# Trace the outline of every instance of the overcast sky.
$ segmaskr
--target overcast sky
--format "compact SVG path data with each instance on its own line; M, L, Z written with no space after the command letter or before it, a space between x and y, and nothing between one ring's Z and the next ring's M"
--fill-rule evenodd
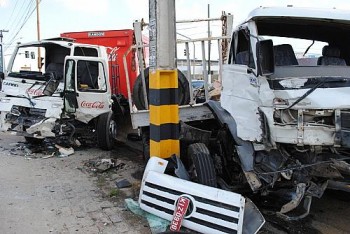
M41 31L41 38L57 37L62 32L90 30L96 30L119 29L132 28L133 21L145 18L148 22L148 0L41 0L40 9ZM248 13L255 8L261 6L285 6L289 5L305 7L314 7L346 9L350 9L350 1L342 0L266 0L262 1L254 0L176 0L176 7L177 19L207 18L207 5L210 4L211 17L220 17L222 10L234 15L234 21L236 24L244 20ZM0 29L7 29L11 31L4 34L3 42L6 48L10 42L15 42L20 41L25 42L36 40L36 16L35 11L31 16L19 32L19 29L27 12L34 8L35 0L0 0ZM199 32L194 30L192 26L182 25L178 27L178 32L192 38L198 36ZM214 23L212 25L212 31L220 31L220 22ZM201 28L201 33L206 33L207 30L205 26Z

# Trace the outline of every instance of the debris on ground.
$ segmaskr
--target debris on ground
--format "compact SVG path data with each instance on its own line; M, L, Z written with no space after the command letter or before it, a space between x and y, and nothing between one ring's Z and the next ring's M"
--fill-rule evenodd
M118 167L116 159L95 159L93 160L89 160L86 164L86 166L90 168L92 172L104 172L113 168L117 168Z
M6 148L2 147L4 151L7 149L10 155L20 156L24 156L25 159L32 159L41 158L46 159L54 157L54 156L59 157L66 157L71 155L75 153L75 150L71 147L66 147L61 145L55 144L49 139L43 139L42 141L16 142L8 144L9 148ZM75 143L79 144L79 142Z
M60 154L59 157L66 157L71 155L74 154L74 149L71 147L68 148L55 144L55 146L58 150Z
M149 224L150 229L153 234L158 233L165 232L170 223L170 222L166 220L154 215L147 212L141 209L138 203L132 199L128 198L124 200L127 208L128 209L135 214L146 218Z
M116 186L121 189L122 188L128 188L132 187L132 185L127 179L123 179L121 180L116 182Z
M107 171L113 169L116 171L120 170L125 168L126 164L122 162L118 163L117 164L117 159L109 158L111 159L98 159L100 158L96 159L90 160L84 164L92 171L102 173Z
M51 155L43 156L42 159L47 159L55 156L55 152L54 151Z

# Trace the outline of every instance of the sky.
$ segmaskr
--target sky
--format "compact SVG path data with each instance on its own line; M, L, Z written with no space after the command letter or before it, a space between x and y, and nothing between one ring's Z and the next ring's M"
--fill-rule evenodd
M41 38L48 38L57 37L62 32L94 30L123 29L132 28L133 21L143 19L148 22L148 0L42 0L39 7L40 17L40 24ZM255 8L261 6L285 6L290 5L302 7L310 7L346 9L350 9L350 1L346 0L265 0L261 1L255 0L246 0L242 1L234 0L176 0L176 16L178 20L183 19L206 18L208 13L207 8L210 3L210 17L220 17L222 11L233 14L234 16L234 24L237 24L245 19L249 12ZM0 29L10 30L8 33L4 33L3 41L5 48L5 55L9 55L13 47L18 41L25 42L36 40L37 36L36 25L36 14L35 10L22 27L26 14L31 12L35 5L35 0L0 0ZM195 31L192 25L182 25L178 26L178 32L191 38L200 37L200 34L207 34L207 27L204 25ZM213 34L220 32L220 22L213 22L211 27ZM18 29L22 26L21 30Z

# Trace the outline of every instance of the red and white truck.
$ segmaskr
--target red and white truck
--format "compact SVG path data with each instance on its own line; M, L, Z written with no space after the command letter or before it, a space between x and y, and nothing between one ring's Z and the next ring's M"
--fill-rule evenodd
M144 65L139 67L140 63L136 55L134 30L128 29L124 30L92 31L63 33L57 38L22 44L17 45L9 62L8 67L5 72L0 101L0 127L2 131L14 131L26 137L27 141L31 141L48 137L54 138L58 141L71 143L78 139L83 142L97 140L99 146L103 149L109 150L113 148L113 143L117 136L117 127L126 125L130 126L130 119L124 116L129 114L128 93L132 92L134 84L138 77L138 71L144 69ZM135 103L143 103L143 96L136 95ZM139 58L147 58L147 52L140 48L139 52L143 53ZM135 89L139 90L143 89L140 77ZM189 87L185 76L180 72L185 83L184 87ZM147 38L143 38L141 43L147 42ZM188 92L184 92L186 97L189 96ZM42 54L38 59L37 54ZM51 83L46 89L47 83Z
M45 40L17 45L4 76L0 109L1 113L0 124L2 131L14 131L21 135L25 136L28 141L49 137L53 137L57 140L72 142L76 139L82 141L97 140L100 147L108 150L113 147L113 142L117 134L117 116L121 116L126 112L127 104L127 92L125 83L124 68L120 63L124 53L134 44L133 30L114 30L110 31L100 31L62 34L62 36L71 37L74 39L60 38ZM128 71L131 86L137 78L135 53L133 50L126 58L128 62ZM55 92L44 89L50 79L54 81L49 88L55 88ZM41 59L41 65L38 69L37 60ZM39 49L42 57L37 59ZM89 44L78 43L87 41ZM71 83L63 82L68 79ZM86 35L85 40L82 35Z

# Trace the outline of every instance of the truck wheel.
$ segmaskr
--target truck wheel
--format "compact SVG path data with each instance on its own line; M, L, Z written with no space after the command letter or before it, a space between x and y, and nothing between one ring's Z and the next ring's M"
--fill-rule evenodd
M185 105L189 103L190 102L189 83L185 75L179 70L177 70L178 72L178 84L179 90L178 88L179 95L178 97L179 101L179 105ZM134 103L138 110L145 110L146 108L145 104L144 99L142 84L142 80L141 75L139 75L136 80L133 87L132 96ZM148 97L149 89L149 68L146 68L144 71L145 80L146 84L147 95Z
M206 185L212 187L217 187L217 182L215 169L214 164L209 151L205 144L201 143L195 143L190 145L189 145L187 154L189 161L189 168L188 168L191 180L200 184Z
M142 132L142 141L143 155L143 159L145 160L146 164L150 158L150 133L149 131L146 131Z
M113 117L113 113L111 112L107 112L109 113L105 113L100 116L99 117L97 123L97 135L98 145L101 149L106 150L110 150L113 148L117 135L117 127L116 122Z

